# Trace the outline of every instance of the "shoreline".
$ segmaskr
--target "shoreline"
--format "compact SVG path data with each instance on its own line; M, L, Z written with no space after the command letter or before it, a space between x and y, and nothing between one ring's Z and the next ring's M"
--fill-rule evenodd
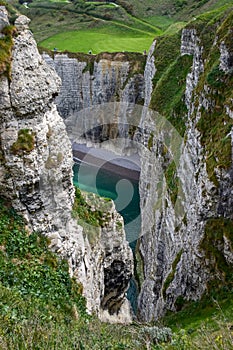
M98 149L93 152L85 152L85 148L81 147L79 148L76 143L75 147L72 147L73 155L74 162L79 163L83 162L88 165L92 166L96 166L102 169L104 169L110 172L132 180L138 181L140 176L140 167L136 164L130 160L130 157L117 157L115 154L115 158L109 157L102 157L98 156L99 154L103 156L108 154L106 153L112 153L105 150L100 150L100 153ZM90 150L90 148L86 147L87 150Z

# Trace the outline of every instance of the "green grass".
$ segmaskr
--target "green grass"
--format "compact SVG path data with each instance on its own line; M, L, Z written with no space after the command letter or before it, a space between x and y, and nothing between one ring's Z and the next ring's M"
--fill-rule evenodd
M36 39L41 46L52 49L57 46L60 51L67 50L73 52L87 52L91 50L95 53L103 52L107 51L112 52L126 51L133 52L142 52L148 50L155 36L161 33L161 30L153 24L145 22L144 20L137 18L126 12L124 8L111 5L96 5L92 3L81 4L81 3L50 2L36 1L29 5L29 9L26 9L18 4L15 0L11 1L19 10L32 19L31 27Z
M105 51L113 52L118 51L124 51L141 52L150 47L153 38L159 35L164 31L168 34L174 33L184 26L184 22L176 22L179 21L187 21L195 14L201 13L202 9L208 10L217 8L229 2L222 0L217 2L203 0L198 3L192 0L176 0L156 1L156 4L151 0L144 2L137 0L131 1L118 0L119 7L109 4L100 4L93 2L82 2L68 3L62 0L58 1L51 0L46 2L43 0L35 0L30 4L28 10L23 6L19 5L17 0L10 0L10 2L20 11L32 20L30 26L38 43L50 49L57 47L61 50L88 52L91 48L94 53ZM70 33L69 37L66 33Z
M198 350L202 349L205 350L209 349L220 350L231 350L233 338L232 330L233 318L233 299L232 290L221 290L215 298L208 297L203 297L201 301L188 303L184 306L183 310L176 313L167 313L163 320L163 324L172 328L174 334L172 346L169 344L160 349L173 350L171 349Z
M60 33L53 36L39 43L41 47L45 47L49 49L58 48L58 50L62 51L66 50L72 52L82 52L87 53L90 49L94 55L100 52L116 52L120 51L137 52L143 52L144 49L148 50L153 41L153 37L145 36L131 35L114 34L116 35L95 32L87 31L72 31L70 32Z
M172 18L165 16L160 16L159 15L155 16L145 17L144 20L149 23L158 27L163 30L166 30L170 25L174 23L174 20Z
M73 217L77 218L79 222L85 222L93 226L97 227L101 227L105 226L106 223L109 222L110 218L105 215L107 211L105 210L106 208L102 208L97 210L93 210L92 207L95 203L95 207L100 206L101 202L108 206L107 207L108 210L109 208L109 202L108 202L101 198L92 194L89 195L90 196L92 196L92 201L89 200L89 205L87 201L88 199L88 194L88 193L81 192L80 188L75 187L75 199L73 209Z
M52 310L58 306L61 313L66 313L68 318L72 316L72 309L75 304L79 312L85 314L85 302L83 297L79 293L80 287L75 281L70 278L68 268L67 262L49 250L48 246L49 242L47 238L36 233L29 233L25 227L24 220L14 210L6 200L0 198L0 282L1 286L12 291L12 293L19 297L20 302L27 301L30 306L30 302L34 303L35 308L43 319L50 319ZM19 320L27 318L30 314L30 308L24 310L24 314L18 313L17 307L14 312L18 315ZM2 301L6 311L14 305L8 305L6 301ZM9 319L13 318L9 315Z
M137 0L129 0L126 2L133 6L133 13L137 16L141 18L145 18L155 16L166 16L176 21L182 20L187 21L193 17L203 12L212 10L227 4L232 5L232 0L202 0L198 1L194 0L149 0L145 1Z

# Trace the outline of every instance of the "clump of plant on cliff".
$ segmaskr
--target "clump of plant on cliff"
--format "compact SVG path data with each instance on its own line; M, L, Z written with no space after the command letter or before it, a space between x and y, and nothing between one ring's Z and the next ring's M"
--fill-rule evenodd
M16 154L21 155L25 153L29 153L34 149L35 145L35 136L33 132L28 129L22 129L18 131L18 137L11 147L11 151L16 155Z
M2 37L0 37L0 74L6 73L8 77L10 77L11 57L11 53L13 45L13 36L16 32L15 27L11 25L8 25L1 31Z
M106 222L105 213L100 210L93 210L89 204L86 201L79 188L75 187L75 199L73 209L73 216L82 222L86 222L86 223L96 227L101 227L102 225L103 227Z
M10 25L6 25L2 30L0 34L0 74L6 74L10 79L11 63L11 55L13 44L13 38L16 34L16 28L11 24ZM16 12L12 6L7 3L3 2L5 1L0 1L0 6L4 6L8 10L10 23L14 21L16 14Z

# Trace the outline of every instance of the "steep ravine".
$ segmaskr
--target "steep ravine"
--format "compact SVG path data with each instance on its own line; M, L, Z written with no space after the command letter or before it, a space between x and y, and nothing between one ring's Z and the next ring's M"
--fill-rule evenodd
M71 217L73 198L71 146L62 120L57 112L54 99L57 94L56 105L65 121L70 139L98 147L108 147L117 154L139 153L141 160L140 193L141 219L141 236L138 241L137 276L140 286L138 305L138 318L143 321L149 321L159 318L168 310L179 310L187 301L200 299L204 293L209 293L222 286L229 287L233 261L232 241L233 229L232 149L233 145L232 117L233 113L232 78L233 61L232 34L232 11L201 16L188 24L182 31L169 36L158 38L152 47L145 63L145 57L126 54L103 54L97 57L81 57L69 54L57 54L53 59L46 54L42 56L56 69L62 80L60 95L57 88L60 81L55 73L39 56L35 43L27 27L27 19L21 16L15 24L19 33L14 40L13 56L10 81L5 75L1 76L1 173L1 191L27 219L30 226L41 231L52 239L53 248L68 258L72 271L83 284L89 310L94 311L104 320L129 321L130 315L125 293L133 268L132 256L125 238L124 231L116 223L121 220L112 206L112 220L100 232L100 236L93 247L81 228ZM20 132L31 141L31 149L25 149L20 143Z
M233 260L232 241L233 230L232 148L233 141L232 120L232 61L232 12L223 10L198 17L188 24L185 29L170 36L158 38L152 47L146 62L144 73L140 78L139 90L135 89L135 79L139 79L137 72L131 73L126 85L129 62L116 63L116 57L109 57L103 60L94 58L94 70L87 72L82 60L64 55L56 55L54 61L44 56L55 68L62 79L64 88L57 100L64 118L67 118L67 108L62 112L62 102L74 92L71 104L74 108L69 113L77 116L76 122L89 119L85 129L91 131L81 141L100 147L107 141L107 146L119 154L127 152L132 144L140 155L141 161L140 191L141 203L142 236L139 241L138 266L138 277L140 281L140 293L138 302L139 320L146 321L156 319L164 314L167 310L179 310L187 301L200 299L204 293L212 293L222 286L229 286ZM118 119L115 119L115 107L110 107L110 117L101 120L97 118L108 107L99 107L104 103L118 100ZM135 107L133 103L139 103L138 96L144 97L144 107ZM78 112L84 107L92 107L97 106L84 111L84 116ZM116 145L108 140L121 139ZM126 136L127 141L122 142L122 134ZM89 101L89 105L85 105L83 101ZM151 108L148 113L147 106Z

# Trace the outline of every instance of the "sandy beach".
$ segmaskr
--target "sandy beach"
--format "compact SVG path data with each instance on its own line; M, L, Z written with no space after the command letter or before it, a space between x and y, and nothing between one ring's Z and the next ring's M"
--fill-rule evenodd
M140 172L140 161L138 155L126 156L119 156L112 152L104 149L86 147L88 146L81 144L74 144L72 145L74 161L80 163L80 161L90 165L96 166L103 169L108 170L108 171L126 178L134 180L139 180Z

